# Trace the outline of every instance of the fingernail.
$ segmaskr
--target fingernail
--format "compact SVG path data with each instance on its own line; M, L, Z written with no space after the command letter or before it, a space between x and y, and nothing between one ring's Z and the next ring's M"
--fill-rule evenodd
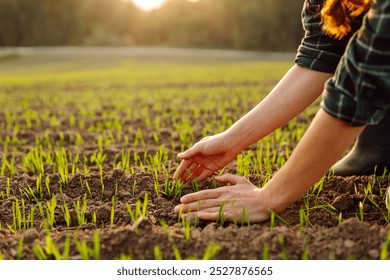
M177 214L179 212L182 206L181 204L176 206L175 206L174 210Z

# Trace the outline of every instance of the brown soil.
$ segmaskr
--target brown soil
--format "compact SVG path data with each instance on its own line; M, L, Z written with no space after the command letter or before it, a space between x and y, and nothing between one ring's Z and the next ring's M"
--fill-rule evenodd
M103 173L104 191L103 195L99 170L90 163L90 173L86 174L81 171L69 176L68 185L61 188L58 173L52 171L50 166L45 168L45 173L50 180L51 195L44 186L41 194L35 190L37 175L21 168L21 155L35 145L35 137L44 134L45 122L41 129L19 130L16 136L24 141L14 153L17 168L9 183L11 192L10 198L0 198L0 252L5 259L36 259L33 249L38 244L45 248L48 234L37 205L49 203L52 195L56 197L55 223L50 230L51 238L62 253L67 235L73 240L85 240L89 247L93 247L95 230L100 234L100 259L117 259L123 257L130 257L134 259L156 259L155 246L159 246L164 259L177 259L174 248L178 249L182 258L202 258L207 247L213 244L220 245L214 259L259 259L263 258L278 259L286 258L291 259L379 259L387 240L389 232L388 215L384 199L384 193L389 183L389 176L336 177L330 176L326 178L320 194L308 192L305 197L296 202L280 215L282 219L276 217L274 226L269 222L247 225L209 223L202 221L192 225L190 237L186 238L184 229L172 209L178 204L179 198L169 198L160 193L156 195L154 174L142 170L134 165L133 158L134 175L112 167L119 161L117 157L123 148L131 152L142 153L146 151L153 154L159 149L152 137L153 130L145 125L143 119L127 119L125 115L121 121L127 126L142 129L145 143L137 146L117 142L102 150L107 156L104 164ZM66 150L88 157L99 149L95 143L99 132L77 131L69 125L65 117L61 124L63 135L62 140L55 131L49 135L52 140L61 141ZM178 136L171 128L167 116L162 116L162 127L156 132L160 140L170 152L168 153L171 176L178 164L176 158L180 145ZM12 232L7 226L13 227L14 223L13 218L12 205L24 199L26 216L30 211L35 206L34 223L33 228L23 229ZM133 208L138 200L143 201L146 193L149 198L147 218L141 218L133 224L127 210L126 203ZM77 200L82 201L85 194L87 205L85 216L87 224L78 227L77 214L74 205ZM69 258L80 259L81 257L75 243L71 242ZM61 207L66 202L69 207L71 223L68 227ZM91 123L100 123L107 118L97 113L93 119L86 119L86 127ZM0 192L7 193L8 176L0 177ZM259 175L251 175L249 179L254 183L260 185L266 178ZM76 132L80 133L84 140L84 144L74 145ZM200 184L200 189L213 188L212 182L207 181ZM305 209L309 221L300 220L300 209ZM366 196L364 190L369 184L373 185L372 194ZM36 198L26 194L26 186L31 186ZM201 138L201 128L194 127L196 140ZM191 183L186 183L184 193L193 192ZM158 183L161 189L167 178L160 176ZM133 143L136 130L129 134L129 143ZM114 207L115 213L113 220L111 216L113 195L115 199ZM207 115L197 119L197 124L207 121ZM18 254L18 245L23 239L23 252ZM3 139L12 132L3 131L2 135ZM302 115L298 120L304 122L309 121ZM236 167L232 164L230 171L234 172ZM0 121L6 117L0 113ZM91 192L85 187L87 181ZM115 108L101 108L106 111ZM48 259L55 256L47 254ZM92 223L95 214L96 223ZM70 103L68 110L73 110ZM293 141L288 145L295 146ZM162 226L162 222L168 226Z

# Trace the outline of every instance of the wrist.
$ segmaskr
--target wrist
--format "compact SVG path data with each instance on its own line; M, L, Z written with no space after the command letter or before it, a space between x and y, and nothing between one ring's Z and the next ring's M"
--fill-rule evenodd
M236 127L232 126L224 132L224 139L226 144L227 142L229 146L229 150L236 156L246 149L250 144L247 144L247 139L248 139L244 133L238 129Z
M282 185L277 182L272 178L266 185L262 190L263 199L266 203L266 207L274 212L279 213L286 209L289 206L297 199L299 198L299 194L294 193L289 191L282 187Z

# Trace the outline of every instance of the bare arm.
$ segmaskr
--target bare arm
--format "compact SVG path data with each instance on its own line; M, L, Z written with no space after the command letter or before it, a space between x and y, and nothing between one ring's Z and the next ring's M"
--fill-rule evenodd
M239 221L243 219L243 213L246 213L246 218L252 222L260 222L268 219L270 215L269 208L279 213L304 194L315 182L319 180L335 161L343 154L345 150L354 140L364 127L353 127L329 115L321 109L314 119L311 125L287 162L266 185L263 189L259 189L244 178L229 174L215 178L222 183L231 183L231 186L197 192L181 197L181 204L175 208L176 213L183 212L185 217L197 216L201 219L213 221L219 217L220 206L224 205L223 211L228 221Z
M324 87L325 82L333 75L331 74L316 71L296 65L294 65L265 99L261 101L258 105L238 121L230 128L226 132L233 147L238 147L241 151L278 128L284 125L289 121L296 116L311 104L319 97Z
M301 112L315 100L322 92L325 81L331 77L331 74L316 71L296 65L295 64L286 74L273 90L269 94L265 99L228 129L222 133L204 138L188 150L178 155L182 161L175 173L173 178L179 178L183 180L190 180L194 179L203 180L210 176L225 166L247 147L275 130L286 123Z
M281 211L300 197L322 177L332 165L332 164L338 160L361 132L365 126L354 127L331 116L321 109L320 109L309 128L300 142L295 149L290 158L286 163L275 175L263 190L266 199L271 199L273 203L270 208L276 211Z

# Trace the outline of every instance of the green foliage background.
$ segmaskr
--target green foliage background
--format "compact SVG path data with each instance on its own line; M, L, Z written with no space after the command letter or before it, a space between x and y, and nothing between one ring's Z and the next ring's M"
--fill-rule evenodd
M298 45L303 33L300 21L300 12L304 1L288 0L200 0L196 2L190 2L186 0L169 0L159 9L149 12L145 12L139 9L130 2L121 0L0 0L0 46L48 46L63 45L124 46L158 46L243 49L271 51L294 51Z

